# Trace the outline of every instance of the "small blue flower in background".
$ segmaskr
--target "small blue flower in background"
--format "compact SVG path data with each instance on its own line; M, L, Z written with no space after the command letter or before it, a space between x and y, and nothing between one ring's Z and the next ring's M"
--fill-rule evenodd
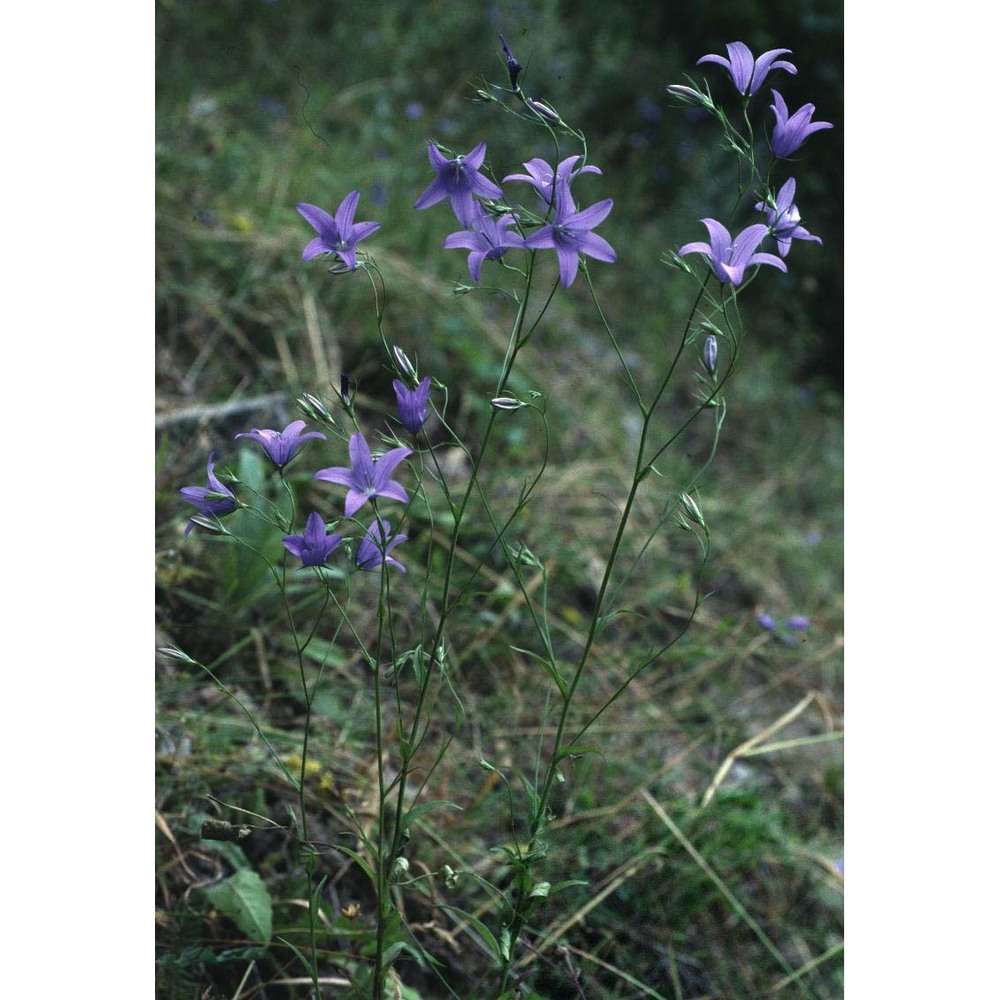
M743 281L745 269L749 266L765 264L777 267L787 273L786 264L776 255L756 251L769 230L766 224L756 224L746 228L734 238L720 222L710 218L701 220L708 230L710 238L709 244L700 241L686 244L676 252L681 256L691 253L700 253L707 257L715 275L720 281L738 285Z
M579 175L584 173L603 174L597 166L587 165L575 170L573 168L581 156L575 155L562 160L554 172L548 163L540 158L534 158L524 163L526 174L511 174L503 178L503 184L512 181L524 182L533 186L540 199L548 207L553 201L555 184L564 180L568 185Z
M807 616L800 615L790 617L787 621L787 627L794 631L805 631L809 629L811 622Z
M337 534L327 535L324 521L318 513L313 512L308 517L303 535L291 535L283 537L283 544L288 551L301 559L304 567L323 565L329 556L342 542L342 536Z
M546 225L525 239L524 246L528 249L555 249L559 262L561 284L568 289L577 276L580 253L605 262L615 262L617 258L615 251L605 239L591 231L607 217L613 206L613 199L606 199L578 212L570 193L569 179L556 177L555 215L551 224Z
M751 96L757 92L768 73L773 69L782 69L793 75L797 74L797 68L789 62L778 58L782 55L791 53L790 49L775 49L765 52L755 60L750 49L743 42L735 41L725 45L729 58L713 54L706 55L697 60L696 66L707 62L720 64L728 70L739 93L745 96Z
M414 434L419 432L427 418L428 406L431 384L431 377L425 376L415 389L408 389L399 379L394 379L392 384L397 397L398 412L400 420L406 430Z
M479 281L483 261L487 259L496 260L501 258L510 247L524 247L524 239L516 232L507 232L515 221L514 215L509 213L496 217L485 212L477 205L477 216L471 228L454 233L446 237L443 246L447 249L461 248L469 250L468 264L470 275L474 281Z
M437 175L413 205L416 210L428 208L447 197L457 218L462 226L468 228L474 224L477 210L474 196L490 199L499 199L503 197L502 189L478 171L486 157L486 142L480 142L473 150L452 160L446 159L432 142L428 146L429 160Z
M785 257L789 253L793 239L813 241L822 244L822 239L809 233L801 224L801 217L798 209L794 202L796 183L793 178L789 178L777 193L773 206L762 201L755 204L755 209L765 213L772 236L776 239L780 256Z
M359 191L354 191L345 196L334 217L320 207L302 202L296 208L318 234L305 248L302 255L303 262L325 253L337 254L349 270L356 270L356 245L380 228L380 222L353 223L360 195Z
M759 626L766 631L772 631L775 629L776 625L775 619L769 614L765 612L762 612L757 615L756 620Z
M214 452L209 457L207 465L207 486L187 486L180 489L180 495L184 501L196 506L200 515L210 517L221 517L236 510L238 504L234 493L219 481L214 472ZM185 535L189 534L195 525L193 521L185 529Z
M370 499L381 496L408 504L409 496L400 484L390 478L392 472L400 462L412 453L412 449L403 447L389 450L378 460L373 459L370 449L364 437L359 431L350 437L349 448L351 467L336 467L320 470L313 475L314 480L325 481L349 487L345 504L345 517L351 517Z
M833 128L833 124L825 121L812 122L812 116L816 109L813 104L807 103L790 116L786 103L778 91L772 90L775 103L770 105L776 120L771 139L771 149L777 158L786 158L799 149L808 136L819 130Z
M291 422L282 432L269 429L260 430L255 428L250 431L237 434L235 439L250 438L261 444L270 459L279 469L283 469L307 440L315 438L325 439L325 435L319 431L301 432L307 424L302 419Z
M399 561L388 555L391 550L406 540L408 536L400 534L393 536L391 532L391 524L386 520L377 518L370 525L358 546L356 556L356 563L360 569L369 571L377 569L384 563L395 567L405 573L406 569Z
M423 105L418 101L409 101L405 107L404 114L407 119L413 121L417 120L422 117L424 110Z

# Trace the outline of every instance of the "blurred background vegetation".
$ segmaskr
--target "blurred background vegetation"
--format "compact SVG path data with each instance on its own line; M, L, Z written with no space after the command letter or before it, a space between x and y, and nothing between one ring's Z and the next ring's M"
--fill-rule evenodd
M559 808L560 843L545 877L589 880L539 916L538 933L560 942L531 963L532 986L544 997L836 997L842 994L842 462L842 9L833 0L636 5L577 2L183 2L157 3L157 645L176 643L217 671L265 719L270 739L291 756L301 711L277 602L260 564L184 530L178 487L203 481L207 452L265 490L264 466L232 437L248 427L284 427L302 390L327 395L349 369L373 423L394 404L365 279L333 277L299 259L311 233L294 208L302 200L334 210L348 190L361 190L358 219L383 223L366 245L387 277L387 333L448 387L453 424L474 440L511 318L500 296L452 293L468 280L464 253L440 249L454 225L446 206L415 213L411 205L429 181L428 138L464 153L484 138L498 178L534 156L551 157L540 136L471 97L480 81L506 82L496 32L502 31L525 68L524 85L587 134L591 160L605 173L577 181L581 204L613 196L616 206L600 231L618 251L619 263L590 267L604 307L644 386L690 309L691 285L660 262L664 252L705 236L699 218L729 213L732 174L711 120L673 104L664 87L692 75L729 100L725 71L695 61L739 38L755 52L788 47L800 74L774 78L792 109L810 100L834 127L809 139L794 170L805 223L825 244L795 244L786 276L769 269L741 300L748 334L719 454L700 495L716 544L704 603L689 634L604 717L597 737L607 759L580 761ZM201 886L248 866L268 883L283 936L302 926L303 872L285 838L265 833L244 849L198 841L201 819L218 813L208 795L281 820L290 791L261 766L265 756L241 714L196 672L158 662L158 986L163 997L305 996L291 952L255 950ZM553 428L550 480L522 525L531 546L553 567L553 601L563 642L572 650L607 542L607 500L621 485L622 440L635 430L582 280L557 303L533 342L522 388L544 389ZM459 801L464 812L435 820L413 858L431 871L445 862L495 878L492 850L508 835L497 798L474 763L481 754L499 762L540 738L527 667L507 647L520 624L501 578L455 643L467 716L434 796ZM347 650L331 668L318 741L314 823L334 835L368 792L372 759L358 659ZM618 623L601 651L588 698L607 696L616 665L676 628L691 600L691 558L683 540L665 535L621 600L637 612ZM456 976L458 995L474 997L485 959L430 903L418 901L408 915L423 946ZM730 751L791 713L792 718L733 766L708 806L701 801ZM363 885L331 861L331 913L366 904ZM538 455L529 424L511 421L502 459L514 467ZM757 626L757 614L810 617L806 633L770 634ZM706 430L697 428L677 461L679 477L703 455ZM411 961L403 978L420 996L437 997L433 978ZM452 901L474 912L485 902L466 880ZM678 378L676 413L690 403L695 383ZM660 508L651 497L637 515L652 525ZM348 931L329 943L331 970Z

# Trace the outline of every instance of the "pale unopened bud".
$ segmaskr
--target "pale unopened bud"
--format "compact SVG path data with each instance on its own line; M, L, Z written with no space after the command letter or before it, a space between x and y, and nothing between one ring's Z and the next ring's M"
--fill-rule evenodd
M306 416L313 420L326 421L332 420L332 416L323 402L313 395L308 393L304 393L297 400L299 406Z
M398 369L401 374L415 382L419 381L415 368L401 348L394 346L392 350Z
M396 882L403 878L408 872L410 866L408 860L404 857L397 857L394 862L391 871L391 881Z
M496 397L490 400L490 405L497 410L506 410L511 411L519 409L525 405L520 401L511 397Z
M680 501L685 513L689 519L700 526L705 527L705 521L701 511L694 499L686 492L680 494Z
M714 375L716 370L718 351L717 338L713 335L709 335L705 341L702 354L702 359L705 369L710 375Z
M543 101L535 99L527 99L525 103L530 108L544 118L555 123L561 123L561 118L557 111Z
M711 109L713 105L710 99L699 91L691 87L683 85L669 85L666 89L668 93L675 97L683 103L693 106Z

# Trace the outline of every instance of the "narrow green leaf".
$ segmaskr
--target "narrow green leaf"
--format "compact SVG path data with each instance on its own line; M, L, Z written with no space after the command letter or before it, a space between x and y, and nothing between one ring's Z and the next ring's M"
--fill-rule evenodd
M363 856L349 848L342 845L336 845L335 849L347 855L359 865L368 877L371 882L373 887L377 888L377 883L375 874L369 863Z
M272 902L263 881L257 873L251 870L241 870L220 883L205 889L206 895L215 907L233 921L240 930L255 940L267 943L272 936Z
M402 825L407 829L414 823L421 818L428 812L436 808L444 806L461 811L461 807L455 803L448 800L433 800L415 806L404 814Z
M438 907L457 916L472 929L495 958L499 961L506 956L502 955L500 945L490 930L476 917L458 907L438 902Z

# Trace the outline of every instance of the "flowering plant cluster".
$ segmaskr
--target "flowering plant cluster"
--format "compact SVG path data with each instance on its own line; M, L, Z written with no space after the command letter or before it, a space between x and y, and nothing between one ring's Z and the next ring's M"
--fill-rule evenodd
M742 284L748 267L765 264L787 272L783 258L788 256L793 240L807 240L822 243L821 238L812 235L802 226L799 211L794 202L796 181L789 177L775 196L768 193L755 203L755 210L764 214L766 221L751 224L733 237L724 224L710 217L702 220L709 234L709 242L698 241L687 243L677 251L678 256L696 253L704 255L718 281L736 286ZM745 104L758 92L769 73L778 69L796 75L797 67L780 57L791 53L788 49L772 49L755 59L745 43L736 41L726 45L728 57L710 53L698 59L698 64L717 64L726 68ZM832 123L811 121L816 106L808 103L790 116L782 94L772 89L775 122L768 142L774 159L788 159L816 131L833 127ZM683 100L713 110L737 148L742 150L757 174L752 148L736 136L724 114L714 104L707 90L703 91L694 86L674 85L667 90ZM759 249L769 236L776 242L779 256Z
M354 571L379 573L378 632L371 642L351 630L371 671L378 784L375 830L359 825L360 850L342 849L369 877L376 901L373 948L346 971L375 998L384 996L406 938L396 895L405 887L406 851L418 798L430 778L414 764L415 749L429 736L434 677L448 679L448 636L452 618L466 607L466 586L457 584L459 544L474 494L484 503L498 550L536 628L536 648L530 651L551 687L543 700L555 705L552 750L518 774L526 789L524 817L510 816L514 846L502 848L512 876L506 888L493 887L500 921L493 931L476 918L475 933L496 967L496 997L514 998L517 955L527 947L533 905L557 890L535 874L547 850L554 787L564 779L560 763L595 750L580 741L611 701L580 717L576 694L608 617L624 544L637 530L632 517L638 493L680 434L656 437L667 386L682 359L690 358L704 389L680 430L704 412L713 419L713 454L726 412L722 391L732 376L742 334L731 307L743 287L765 266L787 273L793 241L822 243L803 226L792 176L772 192L772 172L829 122L814 121L811 103L792 114L776 89L765 169L753 133L734 127L708 90L693 83L666 88L680 100L712 112L748 171L740 169L740 202L748 194L758 219L737 231L733 219L702 218L709 242L686 242L664 260L698 278L690 321L677 338L651 392L641 389L609 323L604 329L635 402L641 428L632 471L580 654L558 655L548 635L544 605L525 582L525 566L544 574L544 565L525 544L508 541L509 526L528 503L540 475L526 481L513 515L495 511L478 476L501 422L520 409L541 410L536 394L516 393L511 375L558 287L569 289L582 273L597 302L586 259L615 265L619 254L597 230L614 209L611 197L579 207L579 190L605 174L587 160L586 142L549 103L523 92L521 63L500 36L509 85L486 85L477 95L533 127L553 153L524 159L522 172L506 173L498 184L489 168L485 140L460 155L429 142L426 152L434 175L412 206L419 212L447 202L460 228L443 236L442 248L468 251L468 275L478 285L486 267L503 268L520 285L509 343L490 393L486 428L474 450L455 436L436 402L443 384L419 372L404 351L382 339L394 372L396 417L378 428L362 426L349 392L342 391L331 406L309 393L299 398L301 410L321 431L299 418L280 430L255 428L235 436L262 448L283 490L283 502L251 506L235 478L217 474L215 453L207 461L207 485L183 486L180 499L195 508L184 534L196 527L240 541L228 519L242 509L265 518L280 534L284 562L270 569L283 592L290 560L313 572L325 598L322 612L349 619L344 595ZM373 252L359 246L382 227L377 221L355 222L361 192L352 189L333 213L307 202L296 208L315 233L301 252L303 262L332 257L331 273L343 277L360 270L381 277ZM430 580L430 545L443 547L443 572L433 602L437 616L410 650L398 649L396 621L391 570L416 577L422 563ZM747 108L773 72L798 73L786 49L774 49L756 57L739 41L727 44L727 56L707 54L698 61L728 70L748 122ZM326 503L302 516L289 468L320 441L336 442L347 462L316 469L308 482L345 489L343 515ZM301 796L296 835L308 853L310 888L316 879L316 852L308 834L304 782L314 688L303 653L318 629L313 620L295 642L308 710L299 777L288 775ZM712 536L695 495L700 473L667 493L664 503L678 527L697 536L706 564ZM412 502L440 489L452 518L444 544L404 535ZM434 415L434 429L467 454L473 474L467 483L450 482L427 431ZM415 708L385 696L382 674L411 663ZM310 952L304 958L318 997L319 890L309 892ZM640 673L668 651L677 637L627 669L616 699ZM536 256L547 254L558 275L547 294L537 292ZM526 327L527 304L537 294L541 301L537 319ZM699 277L684 257L703 257L707 270ZM580 142L582 152L563 156L566 139ZM664 517L638 547L642 552L668 519ZM790 618L787 629L804 631L810 623ZM396 743L385 740L390 714ZM374 280L379 331L383 312ZM773 631L774 621L762 615L760 626ZM718 298L709 292L712 277L718 282Z

